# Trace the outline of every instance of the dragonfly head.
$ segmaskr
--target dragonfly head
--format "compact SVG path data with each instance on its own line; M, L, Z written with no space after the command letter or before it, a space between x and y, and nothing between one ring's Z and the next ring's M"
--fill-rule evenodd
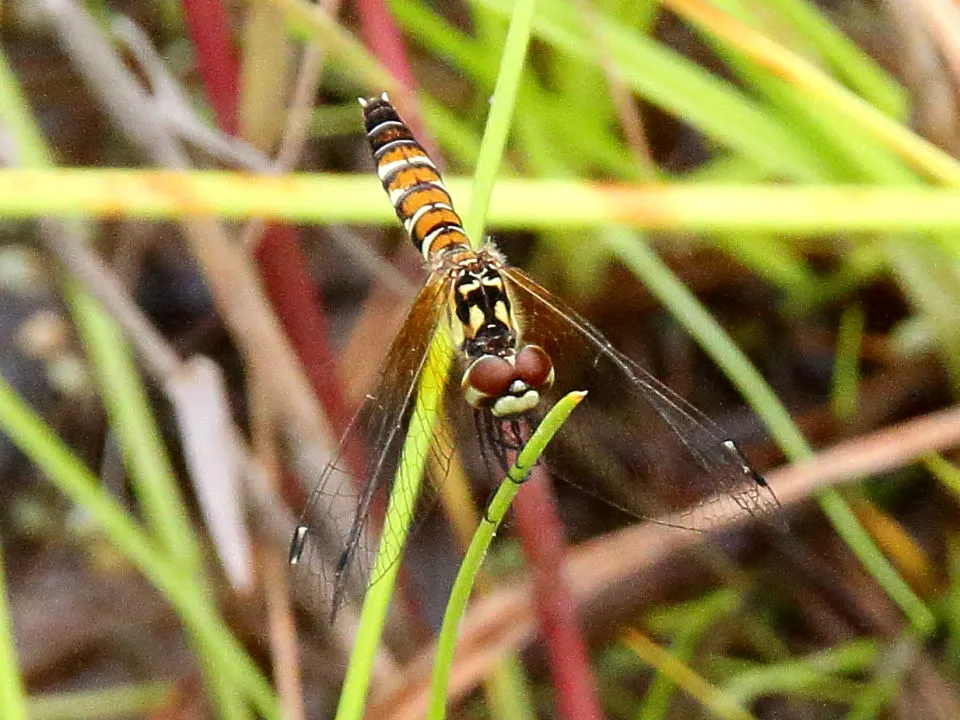
M519 351L504 355L484 354L473 360L464 373L461 384L466 401L476 409L488 409L495 417L507 417L521 414L534 408L539 403L542 391L549 389L554 380L554 369L552 361L544 349L536 345L526 345Z

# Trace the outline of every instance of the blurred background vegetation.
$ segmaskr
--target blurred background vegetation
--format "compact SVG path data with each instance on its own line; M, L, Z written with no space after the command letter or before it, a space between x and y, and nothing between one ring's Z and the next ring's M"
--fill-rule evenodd
M445 172L460 209L471 206L470 182L480 151L492 93L506 69L520 70L511 130L487 216L487 230L510 258L596 323L613 342L726 428L779 494L787 534L743 524L709 537L629 520L560 485L558 511L572 546L557 597L540 585L560 556L536 543L552 524L548 499L517 508L516 535L497 546L467 618L450 688L450 713L457 717L960 718L960 546L957 531L960 347L960 137L960 9L945 0L814 2L790 0L539 0L530 19L528 55L502 58L513 13L529 3L297 0L110 2L23 0L0 5L0 207L4 233L0 248L0 543L0 716L6 718L307 718L342 717L422 717L435 632L456 562L489 489L446 493L442 507L415 534L383 640L355 639L356 607L348 607L330 627L321 583L286 566L286 546L309 489L366 392L424 274L374 176L355 98L388 92ZM370 650L369 687L341 689L346 665L364 642Z

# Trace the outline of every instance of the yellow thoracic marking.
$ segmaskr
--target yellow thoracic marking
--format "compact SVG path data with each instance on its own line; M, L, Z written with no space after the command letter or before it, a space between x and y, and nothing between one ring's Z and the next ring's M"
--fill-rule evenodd
M448 313L448 321L446 324L453 346L459 348L463 343L465 339L465 334L463 325L456 316L456 312L451 301Z
M484 325L485 319L483 311L475 305L471 305L469 312L469 325L471 333L475 335L478 330Z
M494 311L495 317L507 327L512 328L513 324L511 316L507 309L506 303L501 300L495 304Z
M468 295L479 288L479 283L475 281L474 282L461 284L458 288L458 290L465 301L467 299Z

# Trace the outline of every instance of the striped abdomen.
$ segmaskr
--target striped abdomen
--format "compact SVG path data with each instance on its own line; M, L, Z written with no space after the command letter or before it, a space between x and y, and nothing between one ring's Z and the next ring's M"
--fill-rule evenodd
M467 249L469 244L449 194L445 188L437 168L414 137L411 130L401 119L385 94L380 97L367 100L361 99L367 135L377 167L378 175L404 227L423 256L428 259L454 246Z

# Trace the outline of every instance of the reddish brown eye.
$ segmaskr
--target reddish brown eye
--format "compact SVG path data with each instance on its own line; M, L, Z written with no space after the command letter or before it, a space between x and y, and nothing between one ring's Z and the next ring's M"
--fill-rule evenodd
M472 405L477 406L482 398L498 398L506 394L511 384L517 376L516 372L512 365L504 359L496 356L488 355L478 359L468 368L464 374L461 385ZM479 396L476 402L470 399L471 393Z
M554 375L554 369L551 359L544 349L535 345L527 345L516 356L515 370L516 376L532 388L547 388L553 383Z

